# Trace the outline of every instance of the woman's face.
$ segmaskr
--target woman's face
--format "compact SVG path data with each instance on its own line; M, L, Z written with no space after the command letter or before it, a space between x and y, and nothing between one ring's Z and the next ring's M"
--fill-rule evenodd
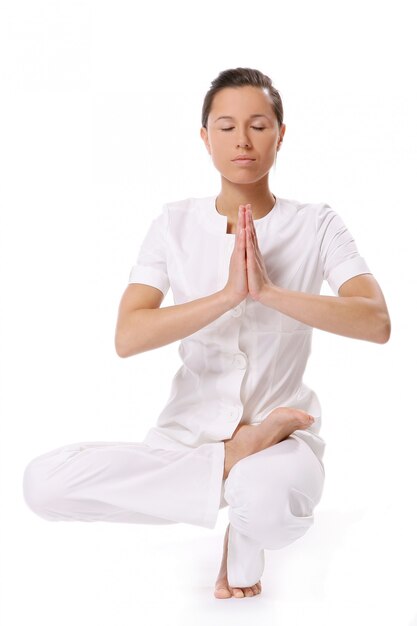
M250 86L245 86L236 88L228 87L217 92L213 99L211 110L208 117L207 128L202 127L200 133L208 151L211 155L215 167L223 176L232 182L239 183L246 183L255 182L266 175L274 163L279 144L285 133L285 124L279 127L269 94L261 88ZM248 163L234 161L238 155L246 154L252 160Z

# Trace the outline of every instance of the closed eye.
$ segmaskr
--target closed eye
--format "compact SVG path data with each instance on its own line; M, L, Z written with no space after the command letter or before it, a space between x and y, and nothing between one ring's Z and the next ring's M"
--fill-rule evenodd
M251 127L257 130L261 131L265 129L265 127ZM233 129L235 127L228 127L230 128L226 128L220 129L223 131L228 131Z

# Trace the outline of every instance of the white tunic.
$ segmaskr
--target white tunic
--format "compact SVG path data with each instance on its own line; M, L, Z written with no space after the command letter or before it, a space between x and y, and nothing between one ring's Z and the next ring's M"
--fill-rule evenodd
M303 383L303 376L311 349L313 328L254 300L248 295L246 299L203 328L180 341L179 354L183 363L174 377L169 398L158 418L156 426L150 429L143 442L151 446L176 450L229 439L240 422L253 424L260 423L275 407L286 406L303 409L315 417L315 422L307 429L295 430L295 434L306 441L321 461L326 443L319 435L321 424L321 407L315 392ZM207 296L222 289L228 280L230 257L235 243L235 234L227 234L227 217L218 213L215 204L216 195L202 198L190 198L164 204L160 213L152 222L140 248L136 264L131 269L128 283L143 283L160 289L165 294L172 288L174 304L180 304ZM273 208L265 217L254 220L259 246L271 281L282 288L319 295L323 280L327 281L336 296L342 283L358 274L371 273L364 258L359 255L355 241L339 215L326 203L310 204L278 197Z

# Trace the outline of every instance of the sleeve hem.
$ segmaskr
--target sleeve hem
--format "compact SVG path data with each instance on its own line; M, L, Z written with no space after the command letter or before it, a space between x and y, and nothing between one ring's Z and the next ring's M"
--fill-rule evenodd
M166 295L170 286L169 280L166 275L166 274L154 268L137 264L132 267L128 280L129 284L134 283L143 283L157 288Z
M364 258L361 255L354 258L348 259L334 268L327 277L327 281L333 292L337 295L340 287L343 283L357 275L368 273L372 273Z

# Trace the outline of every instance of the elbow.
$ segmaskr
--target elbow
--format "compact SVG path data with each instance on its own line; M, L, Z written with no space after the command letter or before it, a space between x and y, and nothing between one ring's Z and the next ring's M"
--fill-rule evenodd
M384 330L382 334L382 339L381 343L385 344L386 343L389 341L391 333L391 323L389 319L388 318L386 325L384 326Z
M386 312L379 316L377 322L374 327L379 329L377 337L374 340L376 343L383 344L387 343L389 341L391 333L391 323L390 318L387 312Z
M118 330L115 335L114 344L117 355L121 358L126 358L132 355L132 353L129 347L128 341L127 341L125 336Z
M121 358L126 358L140 353L146 351L145 345L141 345L133 344L130 337L128 333L117 330L115 336L114 342L115 348L117 355Z
M119 338L117 336L115 339L115 350L117 354L120 358L127 358L129 355L127 351L125 346L121 343Z

